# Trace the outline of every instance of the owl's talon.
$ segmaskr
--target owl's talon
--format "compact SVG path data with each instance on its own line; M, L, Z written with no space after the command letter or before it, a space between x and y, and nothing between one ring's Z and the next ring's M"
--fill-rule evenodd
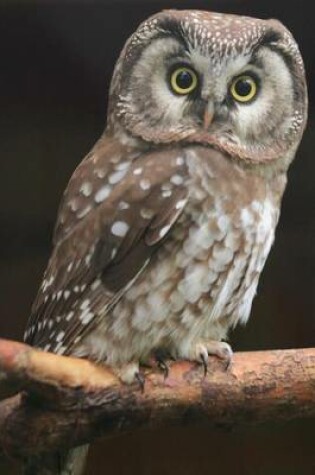
M144 375L140 372L139 371L134 374L135 378L139 385L142 394L143 392L144 394L145 384L145 379Z
M224 367L224 371L227 372L230 368L232 365L232 357L228 358L230 359L226 359Z
M117 370L115 371L116 373L123 383L130 385L131 384L137 383L140 387L142 393L144 392L145 380L144 374L139 371L139 364L134 362L125 365L121 367Z
M163 349L157 349L154 353L154 358L157 365L159 369L163 372L164 376L164 380L168 378L169 374L169 366L166 360L170 359L174 361L175 361L175 359L169 351L162 348Z
M204 372L204 379L207 375L208 369L208 354L206 357L204 353L202 353L201 352L200 357Z
M157 363L159 368L163 373L164 377L164 380L168 378L169 374L169 367L167 363L165 361L161 359L157 359Z
M227 343L223 341L208 341L207 343L206 341L206 346L210 355L212 355L216 356L224 362L224 370L226 371L229 369L232 362L233 350L232 352L231 346Z
M136 381L141 387L143 391L144 385L144 377L142 373L140 373L139 368L139 364L135 362L131 362L131 363L126 364L115 370L115 372L122 382L126 384L131 385L135 383Z
M229 344L225 342L212 340L202 340L196 343L192 344L190 346L185 348L185 351L179 351L179 357L192 361L196 361L203 365L204 373L204 377L206 377L208 370L208 357L212 355L217 357L224 361L225 365L225 371L227 371L230 366L232 359L233 352Z
M198 343L195 348L194 352L196 356L192 358L202 364L204 373L204 377L206 377L208 370L208 356L209 356L207 348L203 343Z

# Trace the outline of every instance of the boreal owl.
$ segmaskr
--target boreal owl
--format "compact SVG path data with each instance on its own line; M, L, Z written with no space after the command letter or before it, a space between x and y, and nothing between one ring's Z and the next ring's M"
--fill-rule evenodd
M25 342L48 351L90 358L106 363L127 383L139 377L139 362L162 349L174 357L206 362L210 353L229 360L232 353L230 346L224 341L230 329L248 319L259 278L272 244L289 167L301 139L307 116L307 94L303 62L297 45L291 34L280 22L209 12L168 10L155 15L140 25L124 46L115 68L110 89L106 131L75 171L64 193L55 229L52 254L33 308L25 336Z
M230 358L230 347L221 341L238 322L245 323L249 316L259 277L273 241L288 167L294 156L306 122L307 97L303 64L297 45L289 32L278 22L207 12L170 10L155 15L143 23L127 42L116 65L111 85L107 126L101 138L75 171L64 194L54 234L54 248L29 320L25 340L32 345L61 354L74 354L104 361L128 381L138 372L138 362L148 357L155 349L165 349L175 357L204 361L209 353Z

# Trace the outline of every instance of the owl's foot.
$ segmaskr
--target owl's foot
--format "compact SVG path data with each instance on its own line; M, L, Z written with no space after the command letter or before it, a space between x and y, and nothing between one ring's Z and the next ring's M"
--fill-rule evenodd
M229 344L225 342L212 340L203 340L192 345L187 355L182 355L192 361L196 361L202 364L204 371L204 375L206 376L208 369L208 360L209 356L216 356L225 362L225 367L226 371L230 365L232 360L233 352Z
M145 379L144 375L140 372L139 368L139 364L134 362L135 363L129 363L122 366L116 369L115 368L115 372L122 382L129 385L136 383L138 384L142 392L144 392L145 380Z

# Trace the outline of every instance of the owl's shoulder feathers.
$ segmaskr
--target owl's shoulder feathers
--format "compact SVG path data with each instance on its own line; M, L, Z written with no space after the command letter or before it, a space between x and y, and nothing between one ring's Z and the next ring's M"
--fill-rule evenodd
M27 341L38 346L45 341L45 349L56 351L66 347L69 352L73 342L95 325L101 311L103 315L123 295L124 291L145 266L156 249L167 235L182 212L188 200L188 193L186 185L187 172L183 151L176 148L139 154L103 139L75 171L66 190L59 212L54 238L54 249L46 271L42 285L34 303L26 337Z

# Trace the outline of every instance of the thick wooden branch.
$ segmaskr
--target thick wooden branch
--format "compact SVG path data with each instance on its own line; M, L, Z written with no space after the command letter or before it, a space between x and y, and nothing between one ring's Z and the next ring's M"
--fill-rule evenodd
M103 436L111 436L140 427L151 428L163 425L202 423L216 425L263 422L270 419L286 419L315 416L315 349L273 351L242 353L235 354L232 365L226 372L222 363L214 358L210 360L208 376L204 378L201 366L187 362L171 363L169 376L166 380L159 370L147 370L145 388L143 393L139 387L122 385L105 366L96 365L84 360L59 356L39 351L22 344L0 340L0 371L8 376L6 382L24 390L17 395L0 403L0 447L12 456L23 457L72 447Z

